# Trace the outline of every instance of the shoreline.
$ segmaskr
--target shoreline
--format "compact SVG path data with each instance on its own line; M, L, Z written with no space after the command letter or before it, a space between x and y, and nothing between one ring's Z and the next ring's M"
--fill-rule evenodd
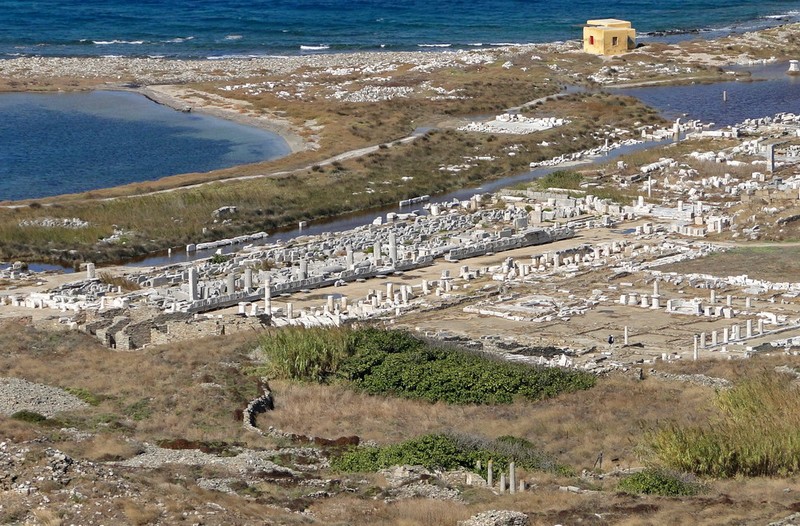
M315 148L315 142L304 138L300 129L288 121L275 116L258 116L237 111L223 107L197 103L193 104L178 97L176 93L170 93L168 88L182 89L178 87L165 85L161 86L144 86L136 88L103 88L110 90L127 91L140 94L154 103L168 107L176 111L190 111L218 118L239 124L256 128L276 134L284 140L290 150L284 157L300 152Z

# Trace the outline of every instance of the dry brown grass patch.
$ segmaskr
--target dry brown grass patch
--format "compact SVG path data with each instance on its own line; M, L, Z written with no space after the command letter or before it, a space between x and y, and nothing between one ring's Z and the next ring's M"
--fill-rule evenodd
M692 422L704 418L714 391L708 388L672 384L655 380L640 382L624 377L601 378L596 387L537 403L519 402L509 405L487 406L452 406L360 394L342 386L313 385L282 382L273 382L276 410L259 417L260 426L271 426L290 432L331 438L353 434L383 443L399 441L423 434L453 430L492 437L513 435L525 438L576 469L591 468L600 451L604 452L605 470L613 464L624 466L639 465L635 452L642 423L672 417L681 422ZM681 411L690 406L693 411Z
M171 438L212 441L217 440L232 441L249 440L259 444L266 442L255 434L246 434L234 416L235 411L260 394L256 380L241 370L249 361L247 353L254 335L247 334L198 340L158 347L131 353L121 353L106 349L93 337L77 333L39 331L33 328L2 326L0 330L0 346L11 350L0 355L0 376L10 376L57 387L82 389L100 398L99 404L61 417L67 424L90 430L117 430L144 440ZM25 429L17 425L5 424L2 428L17 432ZM113 447L98 441L96 454L102 455L104 447ZM109 454L125 454L120 450ZM215 385L203 386L204 381ZM230 365L239 362L243 367Z
M126 440L120 437L107 434L98 434L88 440L75 442L69 441L62 444L61 448L70 455L75 456L93 461L121 461L135 456L143 451L141 447Z

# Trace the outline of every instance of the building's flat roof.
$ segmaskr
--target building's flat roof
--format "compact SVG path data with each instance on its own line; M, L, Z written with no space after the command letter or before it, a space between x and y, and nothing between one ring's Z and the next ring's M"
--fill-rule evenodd
M606 19L597 19L587 20L587 25L592 26L620 27L624 27L631 28L631 22L618 19L608 18Z

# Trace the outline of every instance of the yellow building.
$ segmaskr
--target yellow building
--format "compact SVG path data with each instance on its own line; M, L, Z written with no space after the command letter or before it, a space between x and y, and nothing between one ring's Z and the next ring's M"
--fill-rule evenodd
M615 19L599 19L595 20L588 20L586 25L583 30L583 47L585 52L594 54L605 55L614 55L626 53L628 51L635 48L635 30L631 26L631 22Z

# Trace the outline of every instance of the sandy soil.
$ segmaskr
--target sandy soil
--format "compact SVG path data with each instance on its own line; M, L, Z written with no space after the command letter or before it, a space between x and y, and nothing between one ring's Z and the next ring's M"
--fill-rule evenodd
M260 114L255 112L248 103L240 100L229 99L218 95L198 91L175 85L159 85L143 87L133 90L156 102L180 111L190 110L196 112L259 128L279 135L284 139L290 148L292 153L314 149L318 146L316 142L308 140L303 137L303 130L294 125L290 122L273 114Z

